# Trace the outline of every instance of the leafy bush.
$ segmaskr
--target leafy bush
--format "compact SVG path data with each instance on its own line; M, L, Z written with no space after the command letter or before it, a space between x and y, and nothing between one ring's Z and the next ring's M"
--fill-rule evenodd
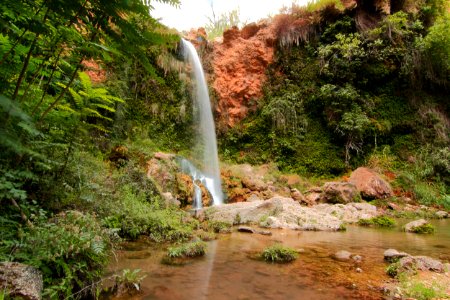
M220 221L211 221L208 223L208 227L216 233L227 233L231 232L232 224L226 222Z
M117 275L115 279L114 293L119 296L129 295L128 296L135 294L140 291L140 282L147 276L140 274L141 269L136 269L132 271L129 269L124 269L121 275Z
M285 263L293 261L298 258L298 253L293 249L284 246L280 244L276 244L274 245L269 247L264 250L261 255L264 260L268 262L281 263Z
M107 264L112 247L110 237L107 231L103 230L94 216L74 211L69 211L58 215L46 222L42 221L30 228L24 228L20 234L20 239L11 245L10 251L12 260L31 265L41 270L44 278L44 296L50 298L69 297L88 286L94 287L93 283L97 281L101 276L104 268ZM79 298L92 291L87 289L73 298Z
M193 242L185 244L175 247L170 247L168 250L167 256L171 258L190 257L196 257L203 256L206 252L206 243L202 241L196 241L198 242Z

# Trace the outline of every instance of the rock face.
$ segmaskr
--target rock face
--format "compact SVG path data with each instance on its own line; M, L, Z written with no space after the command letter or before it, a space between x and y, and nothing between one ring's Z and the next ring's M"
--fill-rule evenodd
M353 202L358 199L359 194L354 184L345 182L326 182L323 187L323 191L321 197L321 201L328 203L341 203L345 204L348 203Z
M312 207L304 207L291 198L276 196L268 200L264 201L241 202L206 208L205 213L209 220L231 223L238 219L240 224L257 224L264 227L273 228L288 228L298 230L311 230L334 231L340 230L344 221L349 223L356 222L362 218L369 218L377 215L376 207L366 203L352 203L345 205L340 204L336 205L322 204Z
M6 290L12 298L17 297L27 300L40 300L43 287L43 281L41 272L33 267L19 263L13 262L4 262L0 264L0 290Z
M360 167L353 171L349 179L349 182L355 185L357 189L361 194L362 197L368 199L381 199L389 197L393 195L392 189L389 184L384 180L374 171L370 169L364 167Z
M266 72L267 66L274 60L274 45L275 37L272 27L263 22L257 24L253 23L248 25L241 30L234 27L224 32L222 42L216 40L213 44L212 63L214 74L213 86L218 98L218 105L217 110L220 116L220 122L225 125L232 126L244 118L249 110L254 110L256 107L256 100L262 96L262 88L266 80Z

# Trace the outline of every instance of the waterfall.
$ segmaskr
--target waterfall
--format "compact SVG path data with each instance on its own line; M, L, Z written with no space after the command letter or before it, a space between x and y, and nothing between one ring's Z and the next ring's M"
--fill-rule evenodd
M197 145L194 149L195 154L200 156L201 165L199 168L204 177L201 181L209 191L213 199L213 205L219 205L223 203L223 195L221 187L221 183L215 129L208 90L201 62L196 50L194 46L188 41L182 39L182 43L183 57L188 61L192 68L192 74L194 81L194 108L196 109L195 120L198 125ZM201 208L201 191L195 182L193 176L195 188L195 201L194 206L196 209Z

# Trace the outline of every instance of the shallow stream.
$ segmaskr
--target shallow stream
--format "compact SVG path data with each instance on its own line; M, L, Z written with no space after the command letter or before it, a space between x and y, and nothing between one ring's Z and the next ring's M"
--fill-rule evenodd
M402 232L400 225L396 228L390 229L368 228L349 225L346 232L310 232L286 230L272 230L272 236L236 232L220 235L218 240L209 242L206 257L191 260L188 264L181 266L163 265L161 261L165 254L165 249L146 243L128 243L118 254L118 260L110 265L110 271L115 272L125 269L140 269L147 276L142 282L142 294L129 299L162 299L166 300L197 299L319 299L383 299L381 288L385 283L391 280L385 273L386 264L383 260L383 252L390 247L414 255L424 255L450 262L450 220L435 220L436 231L435 235L421 235ZM255 259L256 255L266 247L278 242L300 251L299 257L295 262L288 264L271 264ZM362 262L358 263L353 261L341 262L333 259L332 254L340 250L346 250L356 255L362 255Z

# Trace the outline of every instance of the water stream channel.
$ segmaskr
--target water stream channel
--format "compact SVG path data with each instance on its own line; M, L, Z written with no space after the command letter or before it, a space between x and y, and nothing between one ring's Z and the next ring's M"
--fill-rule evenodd
M117 272L123 269L141 269L146 276L142 283L142 294L129 299L162 299L166 300L197 299L329 299L384 299L380 287L391 279L384 273L387 265L383 260L383 252L390 247L415 255L424 255L443 260L450 260L450 220L434 220L437 231L434 235L421 235L402 232L400 227L403 222L395 229L380 229L351 226L344 232L308 232L288 230L272 230L272 236L236 232L220 235L217 240L209 242L206 257L195 259L182 266L165 265L161 263L167 248L144 242L127 243L118 254L118 260L110 265L110 272ZM301 252L298 259L290 264L270 264L255 258L260 251L278 241ZM346 250L363 257L362 263L335 261L331 255L340 250ZM363 272L356 272L359 267Z

